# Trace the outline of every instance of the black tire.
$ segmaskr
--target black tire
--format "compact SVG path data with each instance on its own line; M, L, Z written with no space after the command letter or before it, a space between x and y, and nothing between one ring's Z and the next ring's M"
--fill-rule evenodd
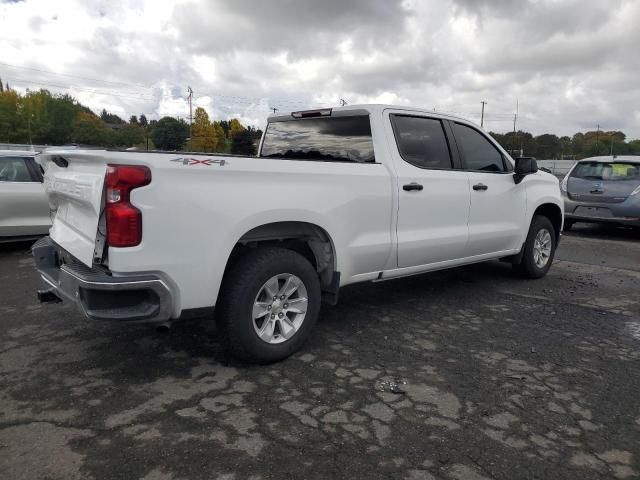
M545 216L536 215L533 219L524 246L524 251L520 264L514 264L514 268L518 273L527 278L536 279L545 276L553 262L557 243L555 229L551 221ZM551 252L544 266L540 267L537 265L534 256L534 246L536 237L542 229L546 229L550 233L551 239Z
M315 326L320 309L321 291L318 275L314 268L306 258L294 251L280 248L264 247L250 252L237 261L225 275L216 310L216 321L224 346L230 354L239 359L255 363L270 363L285 359L301 348ZM254 327L253 306L257 296L266 282L274 276L287 273L295 275L302 281L307 292L307 310L301 325L291 338L276 344L268 343L260 338Z
M571 230L575 222L574 221L566 220L565 219L563 226L563 231L567 232Z

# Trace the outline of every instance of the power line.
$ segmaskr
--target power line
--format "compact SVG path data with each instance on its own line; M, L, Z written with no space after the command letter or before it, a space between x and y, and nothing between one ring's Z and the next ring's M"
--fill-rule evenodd
M32 84L51 87L60 88L68 90L76 90L85 91L102 95L126 98L142 99L147 100L155 100L155 97L146 97L139 94L134 94L128 95L115 93L107 91L83 87L73 86L74 85L69 86L45 82L40 82L27 79L20 78L14 77L9 77L13 81L19 81L24 82L28 84Z
M28 70L44 73L72 78L76 78L86 80L99 82L106 83L114 85L129 86L133 86L145 88L149 89L153 87L150 87L145 85L132 83L118 82L111 81L100 79L80 76L68 74L59 73L48 70L40 69L32 67L19 66L6 63L0 61L0 65L6 66L19 69Z
M161 88L142 84L103 80L102 79L87 77L76 75L59 73L43 69L31 67L21 66L0 62L0 65L7 66L13 68L34 71L53 75L79 79L104 83L115 85L126 86L137 88L141 88L149 90L155 90ZM233 100L260 101L268 97L250 97L229 95L213 94L209 96ZM296 99L277 99L271 98L272 102L282 104L300 104L307 105L309 102ZM56 86L63 88L69 88L64 86L54 85L50 83L42 83L19 78L15 79L32 83ZM87 87L73 87L78 89Z

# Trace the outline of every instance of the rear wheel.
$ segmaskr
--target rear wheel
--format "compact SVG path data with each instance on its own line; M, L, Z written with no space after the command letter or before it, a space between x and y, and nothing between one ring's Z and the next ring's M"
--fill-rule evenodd
M221 291L216 314L217 324L227 350L236 357L258 363L269 363L284 359L299 349L310 334L317 320L321 294L318 276L314 268L307 259L294 251L278 248L261 248L246 255L235 264L226 275Z
M555 230L552 223L547 217L536 215L533 219L530 228L524 247L522 259L519 264L514 264L515 270L527 278L540 278L546 275L553 261L556 247L556 239Z

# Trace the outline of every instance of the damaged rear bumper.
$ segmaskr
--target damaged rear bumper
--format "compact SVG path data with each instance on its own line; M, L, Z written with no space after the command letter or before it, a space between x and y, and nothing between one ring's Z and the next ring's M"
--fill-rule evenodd
M76 304L84 315L90 319L120 321L140 323L160 323L170 319L172 310L172 294L166 282L155 274L135 274L123 276L115 276L104 270L97 268L91 268L73 259L69 260L58 246L48 237L44 237L33 245L32 250L37 269L46 285L46 289L38 291L38 297L42 303L63 300Z

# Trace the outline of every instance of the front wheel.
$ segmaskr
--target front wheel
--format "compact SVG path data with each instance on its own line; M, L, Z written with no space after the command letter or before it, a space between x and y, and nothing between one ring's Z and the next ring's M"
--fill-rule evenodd
M306 258L294 251L278 248L260 248L247 254L235 264L225 276L216 311L216 320L226 348L233 356L253 362L266 363L278 361L288 357L299 349L312 331L319 313L321 293L319 278L314 268Z
M546 275L553 261L556 247L556 236L554 226L547 217L538 215L533 218L527 238L524 245L523 255L520 264L514 264L515 270L519 273L528 278L540 278Z

